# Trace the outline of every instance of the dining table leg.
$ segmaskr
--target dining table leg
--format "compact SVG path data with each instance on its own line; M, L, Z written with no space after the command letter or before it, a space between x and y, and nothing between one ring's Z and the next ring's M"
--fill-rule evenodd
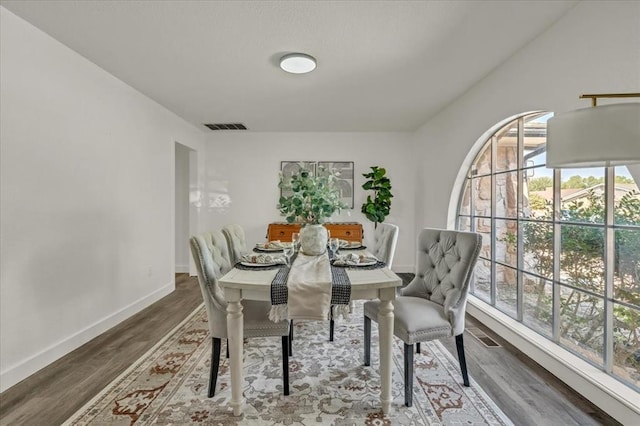
M227 288L225 291L225 297L227 301L227 322L228 344L230 347L230 365L231 387L231 405L234 416L241 416L244 403L242 395L243 373L243 307L241 301L242 298L240 290Z
M379 339L379 346L381 393L381 400L382 410L384 414L389 414L392 399L391 394L392 372L392 354L394 311L393 301L396 295L396 288L386 288L379 291L379 295L380 303L378 313Z

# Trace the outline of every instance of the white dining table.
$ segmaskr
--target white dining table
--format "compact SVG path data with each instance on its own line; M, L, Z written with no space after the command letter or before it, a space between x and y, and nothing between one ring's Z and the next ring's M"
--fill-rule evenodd
M228 341L230 357L231 393L231 406L235 416L241 416L244 404L243 393L243 311L242 300L257 300L270 301L271 285L278 269L249 270L235 268L220 278L219 283L223 289L227 305L227 317ZM380 360L379 371L381 387L380 398L382 411L388 414L391 406L392 351L394 311L393 302L396 297L396 287L401 286L402 281L389 267L375 269L347 268L347 274L351 283L351 300L378 298L381 302L378 315L379 347Z

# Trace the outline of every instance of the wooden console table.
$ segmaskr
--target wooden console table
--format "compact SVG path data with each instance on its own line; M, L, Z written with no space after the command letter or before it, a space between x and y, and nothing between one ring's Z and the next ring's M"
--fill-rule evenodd
M327 223L323 224L330 232L332 238L339 238L347 241L362 242L363 238L363 229L362 224L355 222L342 222L338 223ZM274 241L278 240L283 241L291 241L291 234L300 231L301 225L297 223L292 223L279 222L269 224L266 237L270 241Z

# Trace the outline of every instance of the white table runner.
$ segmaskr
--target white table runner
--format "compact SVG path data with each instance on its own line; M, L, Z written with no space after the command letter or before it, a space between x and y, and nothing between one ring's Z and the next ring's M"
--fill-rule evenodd
M330 263L327 256L309 256L299 253L295 259L289 273L287 282L288 294L288 303L272 306L269 317L273 321L287 319L328 320L331 306L332 280Z

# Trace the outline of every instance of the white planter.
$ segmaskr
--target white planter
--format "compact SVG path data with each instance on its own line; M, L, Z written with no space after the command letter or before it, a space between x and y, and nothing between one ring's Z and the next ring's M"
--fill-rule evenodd
M328 235L327 229L322 225L306 225L301 228L300 233L300 244L302 252L307 255L320 255L326 252L327 247Z

